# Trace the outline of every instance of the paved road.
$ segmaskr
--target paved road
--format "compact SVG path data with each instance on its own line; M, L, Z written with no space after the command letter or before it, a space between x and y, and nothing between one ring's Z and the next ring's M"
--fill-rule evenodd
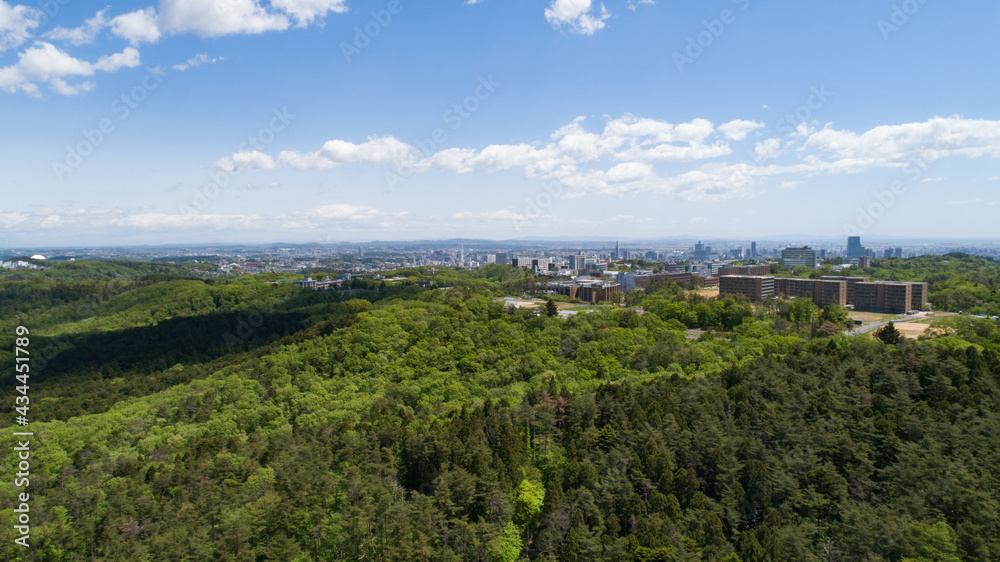
M850 331L848 334L850 336L858 335L870 332L878 329L888 324L888 322L878 322L869 324L855 330Z
M880 322L872 323L847 333L851 336L867 333L880 328L888 324L888 321L884 322ZM891 321L896 324L911 322L919 319L921 317L913 317L909 318L904 318Z

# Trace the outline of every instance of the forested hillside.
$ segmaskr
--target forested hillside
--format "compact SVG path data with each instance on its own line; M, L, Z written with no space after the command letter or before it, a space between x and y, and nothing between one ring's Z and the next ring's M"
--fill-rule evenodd
M359 280L354 294L306 291L268 276L208 280L186 266L78 263L1 278L4 364L13 366L14 326L31 328L32 366L32 549L13 545L15 455L1 457L0 553L13 560L716 560L748 562L790 560L999 560L1000 551L1000 330L993 321L962 317L946 320L929 337L892 344L845 334L846 314L835 306L819 311L806 299L755 307L741 298L706 299L671 283L568 319L505 306L497 298L534 290L538 280L516 268L401 272L412 279L434 279L437 289ZM956 255L949 264L925 264L938 292L992 290L998 264ZM3 380L1 426L13 425L14 384L10 375ZM979 271L953 272L955 261ZM7 427L2 447L16 446Z

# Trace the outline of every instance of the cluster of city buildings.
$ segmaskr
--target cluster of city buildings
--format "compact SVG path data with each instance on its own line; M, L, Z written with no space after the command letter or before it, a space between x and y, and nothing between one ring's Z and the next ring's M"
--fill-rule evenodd
M872 281L867 277L824 276L818 279L785 278L760 275L723 275L719 279L720 294L740 294L755 302L760 302L772 297L810 298L819 307L830 305L849 306L858 311L901 314L914 310L923 310L927 307L928 284L919 282Z
M314 290L335 290L343 288L345 283L349 283L355 279L365 279L370 278L376 281L381 281L393 283L398 282L407 281L407 277L384 277L378 274L357 274L347 273L339 276L335 280L326 275L322 280L313 279L311 276L306 276L301 280L294 282L299 286L305 288L310 288ZM433 282L427 282L429 287ZM417 282L418 285L422 282Z
M800 266L815 268L820 262L828 259L828 252L824 249L817 250L807 246L802 247L791 247L781 250L781 262L783 266L790 268ZM875 249L864 247L859 236L853 236L848 238L847 250L842 255L845 264L856 265L863 268L872 266L872 259L879 253ZM903 247L885 248L882 253L882 257L886 259L902 259L904 255Z

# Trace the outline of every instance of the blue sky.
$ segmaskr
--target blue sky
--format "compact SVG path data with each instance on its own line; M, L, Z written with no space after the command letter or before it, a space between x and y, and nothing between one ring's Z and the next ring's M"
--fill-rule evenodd
M590 0L435 2L327 0L186 0L92 3L75 0L40 0L23 4L0 0L0 186L0 246L292 241L303 242L470 237L499 239L540 236L627 238L695 236L762 238L789 234L995 238L995 213L1000 210L1000 71L997 2L946 3L939 0L813 2Z

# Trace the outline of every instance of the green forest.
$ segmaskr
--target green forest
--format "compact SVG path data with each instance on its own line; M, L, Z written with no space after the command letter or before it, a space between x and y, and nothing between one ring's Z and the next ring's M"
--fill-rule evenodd
M0 274L0 354L8 374L1 380L0 555L9 560L521 561L917 561L1000 561L1000 324L974 314L1000 314L1000 262L953 254L882 262L862 273L878 279L927 280L935 309L973 313L941 319L927 336L882 341L867 334L849 337L847 311L798 298L753 305L741 297L706 298L668 281L575 316L560 317L553 307L507 308L502 297L538 293L543 281L516 267L490 266L473 270L417 268L391 272L407 282L354 279L351 293L305 290L274 273L230 278L206 275L211 265L80 261ZM30 329L31 548L16 545L15 430L15 329Z

